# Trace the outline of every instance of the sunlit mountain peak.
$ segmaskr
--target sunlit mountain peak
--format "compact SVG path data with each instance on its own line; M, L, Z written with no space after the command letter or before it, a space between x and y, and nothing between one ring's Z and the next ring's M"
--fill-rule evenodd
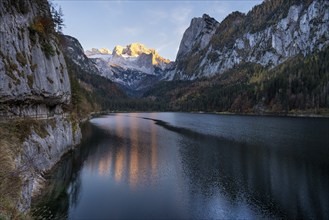
M102 48L98 50L100 51L99 52L103 54L112 54L112 51L106 48Z

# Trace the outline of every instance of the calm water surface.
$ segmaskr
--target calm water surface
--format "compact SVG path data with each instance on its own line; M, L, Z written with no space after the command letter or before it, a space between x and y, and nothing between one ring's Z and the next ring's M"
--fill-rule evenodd
M46 176L47 185L42 196L34 200L34 209L35 215L60 219L153 219L184 218L188 219L269 218L304 218L329 219L329 119L317 118L295 118L248 116L228 116L205 114L173 113L122 113L96 118L85 124L83 130L84 139L80 147L66 156L51 173Z

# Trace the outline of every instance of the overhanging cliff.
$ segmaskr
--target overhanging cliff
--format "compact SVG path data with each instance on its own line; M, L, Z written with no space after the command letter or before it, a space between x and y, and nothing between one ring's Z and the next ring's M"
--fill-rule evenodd
M45 114L51 110L55 110L55 106L69 103L71 94L70 83L63 55L57 44L57 39L48 3L46 0L31 1L25 0L14 1L8 0L4 0L0 2L0 99L0 112L8 114L19 115L24 115ZM55 111L60 111L58 107Z

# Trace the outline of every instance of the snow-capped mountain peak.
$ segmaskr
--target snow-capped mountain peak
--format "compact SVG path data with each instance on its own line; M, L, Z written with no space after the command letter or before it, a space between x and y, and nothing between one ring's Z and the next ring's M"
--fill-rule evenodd
M104 76L109 78L114 81L129 87L138 84L146 78L150 76L161 77L167 68L172 68L172 62L168 59L161 57L155 49L148 48L144 45L140 43L134 43L124 46L118 45L114 47L113 52L105 48L99 49L94 48L85 52L88 58L93 59L97 66Z
M104 48L99 49L95 48L90 49L92 50L87 50L85 53L88 57L93 58L101 58L103 57L98 55L110 55L112 54L117 57L119 56L125 58L136 58L144 54L148 55L150 54L152 55L151 60L152 58L152 65L156 65L167 64L171 62L170 60L165 58L161 57L155 49L149 48L148 48L144 45L140 43L134 43L124 46L118 45L114 47L113 51L108 50L110 49ZM108 60L109 56L103 56L107 58Z
M106 48L102 48L98 49L97 48L93 48L90 50L85 51L85 55L88 56L96 55L97 54L101 54L108 55L112 54L112 51Z

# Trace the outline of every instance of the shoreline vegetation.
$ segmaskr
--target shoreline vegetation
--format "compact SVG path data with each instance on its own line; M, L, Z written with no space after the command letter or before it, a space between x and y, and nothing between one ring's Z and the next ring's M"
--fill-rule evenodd
M78 125L80 121L76 118L71 113L49 118L21 117L0 117L0 183L0 219L33 219L31 210L21 210L20 206L23 200L23 188L26 183L26 179L35 178L37 175L40 179L38 188L32 193L32 197L39 194L41 190L44 186L42 178L44 174L51 171L55 165L61 161L63 156L70 152L71 148L75 148L77 145L73 144L64 152L62 156L56 159L57 161L54 165L44 170L40 170L36 166L34 158L30 158L24 150L24 144L32 135L36 135L44 141L52 135L53 135L49 130L50 126L53 130L57 125L57 120L63 120L71 123L73 135L75 134ZM35 142L35 147L39 153L41 149L40 143Z
M24 184L23 177L27 173L31 166L31 164L17 164L17 160L21 160L21 155L23 152L23 142L34 132L42 137L49 135L45 129L48 124L54 126L54 119L44 119L22 118L11 118L9 119L0 121L0 178L1 179L0 186L0 219L30 219L29 213L22 212L18 209L17 205L21 199L22 189Z

